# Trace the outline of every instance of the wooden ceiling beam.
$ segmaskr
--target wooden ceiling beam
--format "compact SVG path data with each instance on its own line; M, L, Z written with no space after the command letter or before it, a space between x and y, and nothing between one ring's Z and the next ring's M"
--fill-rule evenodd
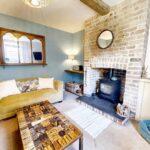
M101 0L79 0L94 10L101 15L105 15L109 13L110 9L110 7L105 3Z

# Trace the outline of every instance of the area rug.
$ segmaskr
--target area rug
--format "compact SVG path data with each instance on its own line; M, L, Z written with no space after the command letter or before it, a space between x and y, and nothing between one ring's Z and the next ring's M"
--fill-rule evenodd
M99 134L112 124L112 121L106 118L100 114L99 114L84 106L80 106L78 107L73 109L69 111L65 112L65 116L66 115L76 124L83 130L89 134L89 135L93 137L91 138L96 138Z

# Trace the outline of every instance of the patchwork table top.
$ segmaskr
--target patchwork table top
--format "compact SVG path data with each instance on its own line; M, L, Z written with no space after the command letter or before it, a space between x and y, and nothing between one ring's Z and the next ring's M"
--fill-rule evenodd
M82 137L82 134L79 129L74 126L67 118L63 115L51 104L47 101L45 101L40 103L27 106L22 108L17 111L17 115L20 131L21 136L23 144L24 150L63 150L77 140Z

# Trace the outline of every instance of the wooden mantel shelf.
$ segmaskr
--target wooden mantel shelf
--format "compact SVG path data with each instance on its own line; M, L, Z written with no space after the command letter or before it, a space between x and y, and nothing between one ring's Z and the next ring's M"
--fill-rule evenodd
M83 71L73 70L63 70L66 72L76 73L83 74L84 72Z

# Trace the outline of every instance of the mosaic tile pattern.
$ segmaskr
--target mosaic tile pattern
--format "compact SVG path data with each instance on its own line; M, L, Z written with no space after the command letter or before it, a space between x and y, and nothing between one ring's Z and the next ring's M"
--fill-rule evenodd
M62 150L69 146L72 143L83 136L79 129L77 129L71 122L66 119L64 115L63 115L51 104L47 101L45 101L40 103L27 106L20 109L17 112L18 121L22 140L23 144L24 150Z

